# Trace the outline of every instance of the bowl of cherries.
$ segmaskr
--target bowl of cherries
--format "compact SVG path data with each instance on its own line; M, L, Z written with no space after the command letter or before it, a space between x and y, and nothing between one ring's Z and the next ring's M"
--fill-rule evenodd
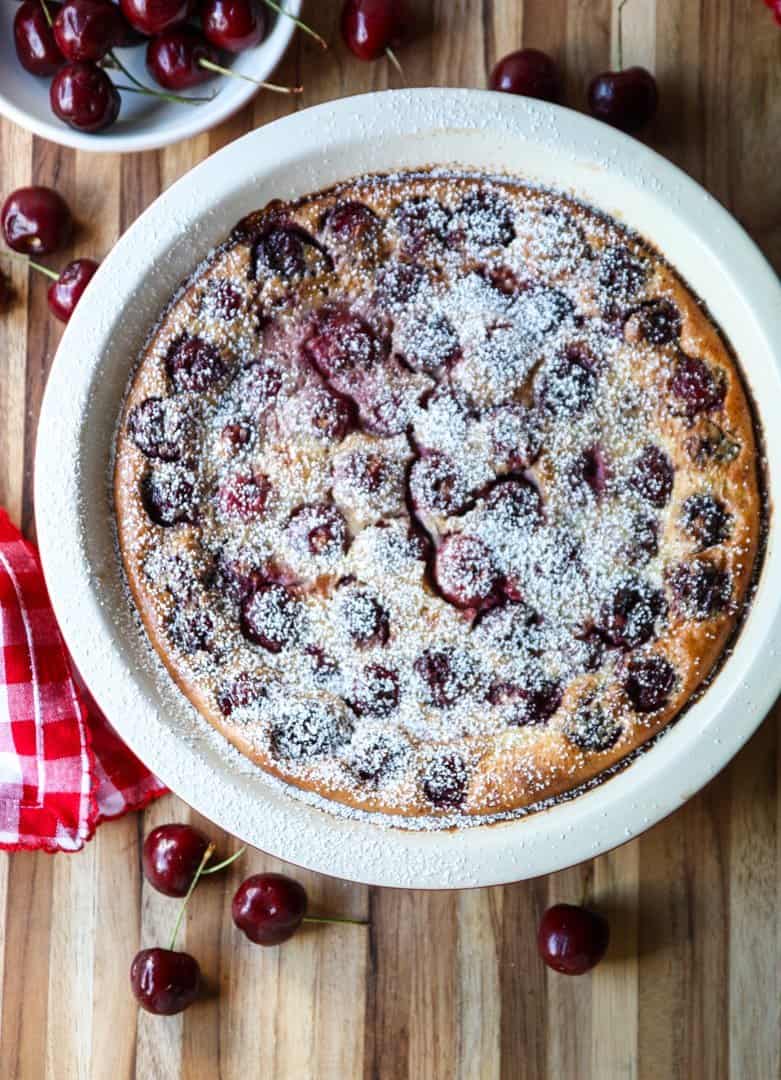
M38 135L67 146L89 150L117 152L155 149L211 129L245 105L257 91L297 94L299 87L267 82L297 27L325 47L321 38L299 17L302 0L26 0L4 7L2 18L8 20L7 32L0 35L0 113Z

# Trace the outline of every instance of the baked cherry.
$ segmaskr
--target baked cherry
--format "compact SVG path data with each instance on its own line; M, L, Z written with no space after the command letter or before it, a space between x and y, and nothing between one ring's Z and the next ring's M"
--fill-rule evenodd
M608 947L610 936L609 924L603 916L583 907L567 904L555 904L544 913L539 926L537 940L539 953L544 962L557 972L568 975L581 975L592 969L604 956Z
M170 824L157 827L145 838L142 853L142 864L145 877L156 890L170 897L182 897L186 896L209 845L209 839L199 830L187 824Z
M725 381L720 372L718 377L704 360L680 353L670 380L670 390L681 401L684 415L690 419L699 414L717 409L722 406L726 390Z
M448 238L451 220L450 212L435 198L428 196L420 196L407 199L400 203L393 212L392 218L398 232L402 248L409 255L420 255L435 245L444 243Z
M707 559L697 559L690 563L681 563L668 571L667 578L673 594L675 608L685 616L699 620L705 620L725 610L729 603L731 595L731 585L729 573Z
M375 334L361 317L340 307L330 307L319 312L311 334L305 343L304 350L308 359L325 378L329 379L338 391L354 396L357 387L356 382L384 361L388 354L389 344Z
M345 0L341 16L341 34L346 45L357 58L365 61L378 60L384 53L394 59L390 51L401 44L407 28L407 14L404 0Z
M169 466L167 472L152 472L141 483L141 496L144 507L151 520L162 527L171 527L178 524L192 521L195 511L194 502L195 488L193 475L183 466Z
M501 577L497 568L491 551L484 542L477 537L457 532L445 537L437 552L435 571L437 584L444 598L457 607L479 609L496 603L500 594Z
M269 582L261 583L242 603L240 623L242 633L248 640L272 653L278 653L297 636L300 619L299 606L292 593L283 585Z
M580 458L578 472L579 476L598 498L602 495L607 485L609 471L605 456L600 446L596 445L584 451Z
M231 519L244 522L252 521L263 514L268 504L273 489L267 477L259 473L242 474L233 476L225 482L219 490L218 497L220 509L224 516Z
M184 654L189 656L198 652L214 653L216 647L214 637L214 621L208 609L198 604L176 604L166 621L166 626L171 642Z
M49 23L40 0L25 0L16 11L13 26L15 50L20 63L29 72L38 76L52 76L64 64L65 60L57 44L52 27ZM58 4L48 3L47 7L53 19L60 8Z
M575 712L565 722L562 732L572 745L584 753L590 754L607 752L616 744L623 733L623 724L609 710L593 700L586 699L580 703Z
M350 703L354 711L360 716L384 717L397 708L399 700L399 677L392 671L378 664L372 664L365 667L356 681Z
M235 53L251 48L259 44L265 36L268 22L265 8L256 0L204 0L201 6L200 14L203 32L210 43L220 49Z
M121 99L118 91L104 70L91 62L74 62L62 67L55 76L50 86L50 104L55 115L66 124L78 130L90 133L98 132L112 125L118 117L121 106Z
M667 702L675 683L675 672L671 664L662 656L657 654L646 657L634 657L628 662L623 682L624 689L632 705L637 712L645 714L659 711Z
M63 248L69 240L72 228L72 217L66 202L57 192L47 187L35 186L15 190L6 199L0 214L5 242L15 251L28 255L48 254Z
M269 873L254 875L244 881L235 893L232 904L232 915L234 923L252 942L265 946L279 945L292 937L300 926L306 914L308 903L306 891L300 883L282 874Z
M658 104L658 94L656 81L651 73L638 65L621 71L610 71L597 75L591 82L588 92L589 109L595 117L627 133L634 133L643 127L654 117Z
M334 560L346 550L348 537L347 527L344 517L333 504L323 503L301 507L291 517L286 531L292 546L301 553L307 554L321 560Z
M201 337L185 335L174 340L167 351L165 363L167 372L176 390L202 392L208 390L222 379L226 372L225 364L216 348Z
M119 9L105 0L66 0L56 16L53 26L55 39L62 54L67 61L100 61L120 42L124 34L124 24Z
M678 308L670 301L662 298L644 302L629 315L624 325L624 337L630 342L643 341L655 346L664 346L679 339L681 331L681 317Z
M603 606L598 629L603 637L609 644L628 649L632 649L650 640L654 633L657 620L666 612L666 606L663 593L659 590L653 588L640 579L627 581L616 588Z
M443 752L436 755L426 765L423 778L423 791L427 800L439 809L457 809L465 799L468 780L467 765L458 753Z
M518 726L525 726L545 723L558 709L562 700L562 689L557 681L538 678L527 685L520 685L504 682L498 682L491 687L488 697L491 704L500 706L509 723Z
M197 999L201 980L200 968L197 961L190 954L157 947L142 950L136 954L130 969L130 978L132 991L140 1006L148 1012L159 1015L172 1015L184 1011Z
M146 399L133 407L128 418L128 432L135 445L148 457L170 462L181 458L188 427L186 420L174 406L171 400L152 396Z
M363 649L378 645L384 645L388 641L390 630L388 613L376 598L365 589L348 587L342 591L338 601L337 612L341 625L357 648Z
M365 204L358 201L337 202L326 214L322 227L327 237L342 245L348 245L351 258L354 254L354 245L369 247L375 247L380 237L381 224L375 213Z
M464 478L455 463L446 455L435 452L420 458L415 461L410 472L409 483L410 492L415 508L422 511L443 514L453 513L463 505L468 494Z
M634 463L629 479L630 486L655 508L662 509L667 503L673 490L674 480L674 468L667 454L657 446L649 443L643 450Z
M466 655L460 654L449 648L438 649L432 648L424 651L415 661L413 667L424 686L426 694L431 703L440 708L452 705L471 688L474 682L474 669Z
M292 281L310 274L317 274L332 268L332 261L325 251L309 233L299 226L292 224L279 224L266 228L256 242L253 248L251 263L253 280L259 278L264 271L277 275L288 281Z
M501 59L493 69L489 84L491 89L525 96L552 102L558 101L560 93L560 80L557 66L550 56L539 50L529 48L514 52Z
M149 42L146 55L147 69L158 84L166 89L177 91L202 84L213 76L213 71L202 65L201 61L205 60L210 64L218 64L219 53L197 30L189 26L168 28Z
M67 264L56 279L52 282L47 291L47 300L50 311L61 321L67 322L72 315L85 290L98 268L98 262L88 258L80 258Z
M681 523L684 529L696 542L700 550L723 543L729 537L731 517L720 500L707 493L695 493L686 498L682 506Z
M548 369L543 372L535 384L535 393L538 404L547 412L557 415L574 415L582 412L590 406L596 393L597 377L594 364L588 356L574 346L570 346Z
M247 708L265 700L267 695L265 680L260 677L248 672L242 672L223 684L217 693L217 702L223 715L229 716L237 709Z
M185 22L190 12L190 0L120 0L121 12L132 28L149 37L159 34L171 27Z

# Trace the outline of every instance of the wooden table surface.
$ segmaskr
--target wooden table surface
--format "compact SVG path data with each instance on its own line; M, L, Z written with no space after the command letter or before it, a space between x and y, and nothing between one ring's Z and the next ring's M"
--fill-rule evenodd
M74 856L0 855L0 1078L175 1080L444 1078L734 1078L768 1080L781 1076L781 743L777 709L728 769L672 817L614 853L551 877L504 888L441 894L369 889L299 872L318 910L368 919L367 925L311 928L280 949L260 950L239 937L230 920L231 891L248 872L282 865L259 853L248 853L233 871L196 890L182 941L199 957L211 995L182 1016L165 1019L139 1013L129 992L127 969L138 947L165 943L176 906L150 889L139 874L139 842L151 826L174 819L208 825L171 795L146 812L103 826L84 851ZM781 264L781 33L760 0L629 0L624 10L624 60L656 71L662 105L648 140L712 191L744 224L778 268ZM583 109L587 79L616 58L617 0L419 0L420 30L415 42L399 50L409 84L483 87L494 60L523 44L551 51L565 71L566 104ZM158 153L122 157L66 151L7 123L0 126L0 193L33 181L62 191L82 223L74 250L100 258L153 198L193 165L229 141L293 108L289 101L265 95L221 129ZM17 291L16 303L0 322L0 502L33 535L32 463L38 404L61 330L46 311L45 281L0 258ZM569 980L545 970L535 954L536 920L551 901L577 901L585 889L612 922L610 957L590 976ZM361 65L339 45L326 57L298 36L278 76L305 82L301 106L399 83L388 64ZM305 5L312 23L337 42L338 0Z

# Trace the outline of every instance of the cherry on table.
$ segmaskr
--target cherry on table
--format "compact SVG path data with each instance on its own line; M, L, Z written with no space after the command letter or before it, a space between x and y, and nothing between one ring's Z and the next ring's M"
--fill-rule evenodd
M384 54L395 60L390 50L402 43L407 24L407 12L403 0L345 0L341 17L341 34L346 45L355 56L364 61L376 60Z
M597 75L590 84L588 94L589 108L595 117L627 133L634 133L647 124L656 112L658 101L658 94L656 82L652 74L642 67L634 66L621 71L610 71Z
M53 26L54 36L60 51L67 61L99 61L122 40L125 31L124 22L118 8L104 0L66 0L55 18Z
M542 51L534 49L523 49L512 53L499 60L492 72L490 79L490 89L521 95L551 102L557 101L560 93L560 81L557 67L552 58Z
M252 876L243 882L235 894L232 904L232 915L234 923L252 942L265 946L279 945L294 935L304 919L308 904L306 891L301 884L283 874L267 873Z
M121 11L130 26L142 34L151 37L185 21L190 13L190 0L120 0Z
M6 199L0 216L4 238L9 247L18 252L29 255L47 254L59 250L67 244L72 228L71 212L61 195L52 189L44 186L32 186L15 190Z
M57 45L52 26L50 26L40 0L24 0L17 10L13 24L15 49L20 63L28 72L38 76L53 76L66 60ZM49 3L48 8L52 17L59 9L59 5Z
M149 42L146 55L146 67L157 83L167 89L176 91L193 87L202 83L213 77L213 73L201 64L202 59L216 65L220 58L217 50L194 28L187 26L170 28Z
M50 88L50 102L53 111L58 118L75 129L90 133L98 132L112 125L118 117L121 105L120 94L104 70L92 62L82 61L68 64L55 75Z
M209 845L209 839L199 830L187 824L168 824L156 828L149 834L144 842L142 853L142 863L145 877L156 890L169 897L185 897Z
M74 311L84 291L98 268L98 263L91 259L83 258L70 262L60 273L58 277L49 287L47 293L47 300L50 311L61 321L68 322Z
M201 979L200 968L194 957L187 953L157 947L142 950L135 955L130 970L130 980L133 993L140 1006L148 1012L159 1015L172 1015L182 1012L196 1000L199 992Z
M568 975L580 975L592 969L604 956L609 943L610 933L609 925L604 916L583 907L569 904L555 904L544 913L538 929L538 950L541 957L548 966L560 973Z
M216 47L232 53L237 53L258 45L265 37L269 25L266 11L257 0L205 0L201 8L201 18L203 33L210 43Z

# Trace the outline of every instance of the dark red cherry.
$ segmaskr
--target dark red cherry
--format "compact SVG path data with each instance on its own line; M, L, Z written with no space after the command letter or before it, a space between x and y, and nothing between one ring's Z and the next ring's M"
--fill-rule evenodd
M350 703L354 711L360 716L383 717L389 715L399 704L399 680L395 672L377 664L371 664L364 668L355 683Z
M70 319L87 286L98 268L98 263L88 258L81 258L68 263L61 272L58 279L52 282L47 291L47 300L49 308L53 315L61 321L66 322Z
M723 403L726 386L722 375L717 376L705 361L700 358L680 354L677 361L670 380L670 388L673 394L681 400L684 414L689 420L698 414L720 408Z
M681 317L678 308L670 301L662 298L645 301L629 315L624 325L624 337L630 342L643 341L655 346L663 346L677 340L681 332Z
M592 969L604 956L608 947L610 936L609 924L603 916L580 906L565 904L557 904L548 909L543 916L538 929L538 950L543 961L557 972L568 975L580 975Z
M189 427L187 420L175 406L172 400L151 396L133 407L128 418L128 431L135 445L148 457L170 462L181 458Z
M169 897L185 897L209 844L209 840L200 830L185 824L170 824L157 827L147 836L143 846L142 859L144 875L151 885L158 891Z
M217 349L201 337L185 335L174 340L168 350L165 363L168 374L176 391L193 391L202 392L208 390L223 378L226 372L226 367Z
M160 1015L172 1015L184 1011L196 1000L200 987L200 968L195 958L186 953L160 948L152 948L137 952L130 969L130 979L132 991L140 1006L148 1012Z
M303 346L306 356L322 375L331 381L337 390L353 396L356 388L356 381L380 364L388 355L388 344L376 335L361 317L338 306L319 311L312 333Z
M268 23L266 9L256 0L204 0L200 12L203 33L210 43L220 49L235 53L251 48L259 44L265 36Z
M327 503L303 506L292 514L286 530L290 543L297 551L320 559L331 560L336 558L346 550L348 537L347 526L343 516L336 506Z
M647 124L655 114L658 103L658 93L655 79L645 68L634 66L618 72L605 72L595 77L590 84L588 94L589 108L595 117L627 133L634 133Z
M13 25L16 54L22 66L29 72L38 76L52 76L64 64L65 60L57 45L53 29L49 24L40 0L25 0L16 11ZM49 11L53 18L59 9L59 4L47 3Z
M705 620L725 610L729 603L732 591L729 573L707 559L697 559L690 563L681 563L669 570L666 575L673 594L675 608L684 616L699 620Z
M168 90L178 91L196 86L212 78L214 73L201 65L200 60L206 60L214 64L219 62L219 53L197 30L188 26L169 28L148 43L146 57L147 69L158 84Z
M89 133L95 133L112 125L120 113L121 99L118 91L104 70L91 62L75 62L62 67L55 76L50 86L50 104L55 115L62 121L75 129Z
M457 607L466 608L481 608L491 606L499 598L501 578L490 549L478 537L457 533L445 537L437 552L435 572L437 584L444 598Z
M614 589L601 611L599 630L602 636L609 644L628 649L633 649L651 639L654 634L657 620L666 613L666 605L663 593L649 585L643 579L630 579Z
M18 189L12 192L5 201L1 216L3 233L6 243L14 250L23 254L36 255L52 253L66 246L72 230L72 217L66 202L57 192L47 187L36 186Z
M230 716L235 709L247 708L265 700L267 696L266 685L262 678L247 672L242 672L223 684L217 693L217 702L224 715Z
M697 544L700 550L720 544L730 535L731 517L722 501L709 494L700 492L690 495L682 504L681 523L686 532L690 534Z
M265 946L279 945L292 937L298 929L306 914L308 903L307 893L300 883L284 875L272 873L252 875L243 882L234 896L232 904L232 915L235 925L254 943Z
M332 259L311 234L299 226L285 223L267 227L254 244L251 262L251 277L256 280L264 273L270 273L291 281L310 274L315 275L332 269Z
M552 102L558 101L560 93L560 81L557 67L553 59L543 52L535 49L522 49L506 56L499 61L494 68L490 78L490 88L497 91L502 91Z
M120 42L124 34L124 26L122 16L118 8L104 0L66 0L56 17L53 27L55 39L60 50L67 61L100 61Z
M471 663L466 656L448 648L442 649L431 648L424 651L414 662L414 670L423 683L430 702L440 708L452 705L470 688L474 680L474 673Z
M180 523L192 521L195 513L194 499L195 495L194 478L187 468L182 466L172 466L167 473L151 473L142 481L141 494L143 505L151 520L162 527L170 527Z
M628 663L623 685L628 698L636 711L644 714L658 711L666 704L675 683L675 671L669 662L662 656L655 654L650 656L632 658Z
M426 799L435 806L441 809L457 809L465 800L468 777L466 764L461 756L455 753L444 752L433 757L426 765L423 780L423 789Z
M219 490L218 497L220 508L225 517L248 523L263 514L271 496L272 486L267 477L259 473L237 474L229 478Z
M341 17L341 31L343 40L352 53L361 60L370 61L381 57L387 49L397 47L403 39L407 23L406 7L403 0L345 0Z
M120 0L121 11L130 26L142 34L151 37L185 21L190 13L190 0Z
M673 490L674 480L674 468L667 454L657 446L650 444L643 450L634 463L629 479L629 485L653 506L661 510L667 503Z
M251 642L275 654L279 652L296 637L300 619L298 603L292 594L284 585L267 582L260 585L242 601L240 624L242 634Z
M410 472L409 483L410 494L414 505L417 510L446 514L452 513L459 509L466 500L468 493L464 479L456 464L446 455L434 452L416 460Z
M358 588L349 588L343 590L338 602L338 614L341 625L356 646L361 649L384 644L388 641L390 630L388 614L379 601L366 590Z
M324 219L323 226L326 236L340 244L349 245L352 253L352 245L370 246L376 244L381 229L380 221L372 210L366 205L358 201L348 201L335 204L328 212Z

